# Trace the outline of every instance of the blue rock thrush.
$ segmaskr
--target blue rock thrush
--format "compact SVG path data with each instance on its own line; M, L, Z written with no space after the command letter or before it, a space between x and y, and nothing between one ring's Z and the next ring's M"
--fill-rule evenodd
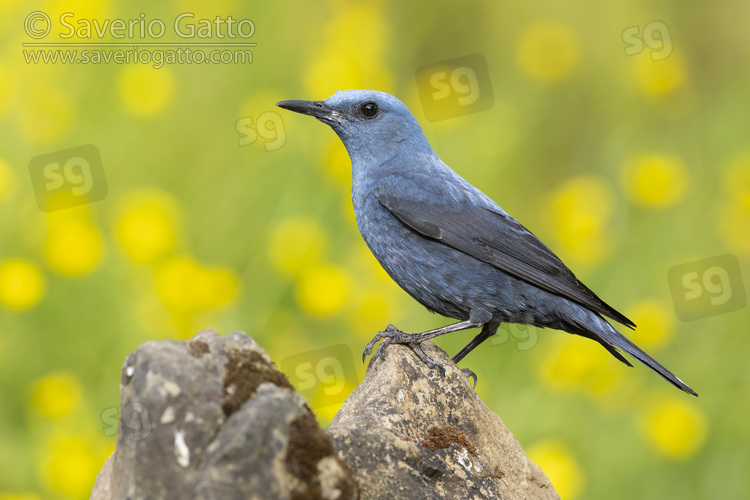
M378 352L382 357L386 346L392 343L407 344L428 365L444 373L444 368L426 355L420 345L424 341L445 334L471 328L482 328L472 341L452 358L457 363L482 342L495 334L500 324L506 322L554 328L595 340L620 361L632 367L620 350L624 351L652 369L681 390L697 396L691 388L615 329L603 316L633 328L634 323L606 303L580 281L550 249L488 197L461 177L442 161L433 150L416 120L404 104L390 94L374 91L349 90L336 93L325 101L282 101L277 105L285 109L312 116L332 127L343 142L351 159L353 175L352 199L358 228L371 251L393 280L414 298L430 310L458 320L455 324L420 333L403 333L390 324L366 346L363 357L371 353L375 343L382 339Z

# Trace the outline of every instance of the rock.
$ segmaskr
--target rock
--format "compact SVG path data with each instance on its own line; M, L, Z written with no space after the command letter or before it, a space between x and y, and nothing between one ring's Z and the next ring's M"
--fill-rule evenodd
M328 430L340 457L353 469L359 485L362 499L486 499L491 498L514 499L559 499L558 495L542 470L527 458L520 444L505 426L499 416L487 408L464 375L444 352L430 341L422 344L427 354L447 368L445 379L441 378L437 370L428 368L407 346L393 344L387 348L385 362L373 354L364 380L350 395L334 418Z
M109 499L113 498L112 485L111 481L112 475L112 468L113 456L109 456L106 460L101 470L97 476L95 482L91 495L91 499Z
M428 341L422 345L429 356L445 365L446 378L422 363L407 346L389 345L385 362L373 355L364 380L346 400L327 431L321 430L303 398L297 394L256 341L239 331L223 337L208 329L189 341L146 342L125 359L121 383L121 422L116 451L106 462L96 480L91 499L288 499L292 500L349 499L559 499L545 474L526 457L520 445L498 416L486 407L465 377L444 352Z
M255 340L238 331L221 338L214 330L206 330L189 341L146 342L125 359L121 383L121 426L116 449L97 478L92 494L94 499L157 499L168 498L191 499L356 499L359 493L351 471L337 456L330 439L319 427L304 399L294 391L284 375L275 368L268 356Z

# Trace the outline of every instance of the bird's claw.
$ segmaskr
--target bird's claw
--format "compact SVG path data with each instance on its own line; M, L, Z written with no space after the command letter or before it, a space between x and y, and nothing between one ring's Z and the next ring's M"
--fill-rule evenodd
M435 361L426 354L423 350L420 343L406 343L428 367L432 369L436 369L439 371L441 378L445 378L446 371L444 367L439 362Z
M393 324L389 324L384 331L378 332L376 335L366 346L363 353L362 358L363 364L367 355L371 354L375 344L384 337L385 339L378 348L378 354L382 360L385 360L383 348L393 342L392 337L396 334L403 334Z
M385 362L385 358L384 351L385 353L385 348L393 342L390 338L386 338L384 339L383 339L378 348L377 354L383 362L384 360Z
M366 345L362 358L364 363L366 356L371 354L375 344L382 339L380 346L378 348L377 355L385 362L385 348L392 343L396 343L408 345L412 350L429 368L438 370L442 378L445 378L446 371L442 364L435 361L426 354L421 346L421 342L413 339L420 334L413 334L405 333L399 330L394 325L389 324L384 331L378 332L374 338Z
M467 379L468 378L472 378L473 380L473 387L475 390L478 380L477 375L471 370L467 368L462 368L461 371Z

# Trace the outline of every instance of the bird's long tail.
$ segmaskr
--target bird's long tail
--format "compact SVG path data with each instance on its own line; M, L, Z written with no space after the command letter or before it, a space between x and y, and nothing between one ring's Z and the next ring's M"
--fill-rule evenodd
M650 368L676 387L695 396L699 395L680 379L614 328L611 324L599 316L599 325L602 327L593 333L591 327L585 328L586 332L585 336L592 338L600 343L611 353L621 361L630 366L632 366L622 355L618 349L620 349Z

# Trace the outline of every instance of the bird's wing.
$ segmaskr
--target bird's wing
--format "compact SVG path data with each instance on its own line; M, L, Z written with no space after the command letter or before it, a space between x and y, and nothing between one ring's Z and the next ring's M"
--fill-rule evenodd
M476 189L468 185L460 186L409 176L391 176L383 179L374 187L374 194L379 202L408 227L424 236L459 250L515 277L549 292L568 299L630 327L636 326L632 321L608 305L576 278L558 257L527 229L478 192L469 192Z

